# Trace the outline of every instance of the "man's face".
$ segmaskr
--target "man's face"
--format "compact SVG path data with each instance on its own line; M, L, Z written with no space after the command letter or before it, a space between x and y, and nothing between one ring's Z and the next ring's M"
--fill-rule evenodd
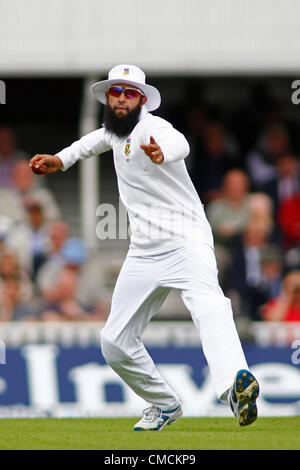
M134 97L134 93L130 93L130 96L126 96L122 90L116 91L115 97L112 89L110 93L106 92L107 106L105 106L103 118L104 125L107 131L110 132L120 138L124 138L130 134L136 125L138 123L142 106L147 102L147 98L138 92ZM137 88L121 82L113 86L115 87L125 89L135 89L137 92ZM121 92L118 97L118 91L122 91Z
M106 95L107 102L110 107L114 113L116 117L121 118L126 117L130 111L136 108L140 103L141 107L147 100L146 96L139 95L135 98L127 98L123 91L119 97L114 97L107 92ZM136 88L128 84L123 83L119 83L114 85L119 87L133 89Z

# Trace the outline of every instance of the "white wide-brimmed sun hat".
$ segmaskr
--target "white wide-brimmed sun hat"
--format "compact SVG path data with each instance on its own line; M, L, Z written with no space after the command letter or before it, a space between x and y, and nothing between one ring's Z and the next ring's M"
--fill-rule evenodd
M137 66L125 64L114 66L109 72L108 79L96 83L91 87L95 98L103 104L107 104L105 93L109 90L109 88L115 84L120 83L131 85L142 90L147 98L145 105L148 111L153 111L159 107L161 102L161 97L159 91L154 87L145 83L145 73L139 68Z

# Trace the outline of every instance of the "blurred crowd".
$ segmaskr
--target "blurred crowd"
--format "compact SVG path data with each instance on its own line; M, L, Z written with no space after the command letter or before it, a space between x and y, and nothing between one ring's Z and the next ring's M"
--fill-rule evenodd
M300 145L299 138L300 122L290 120L276 102L259 89L248 108L235 110L229 115L223 115L220 109L212 109L201 100L191 108L181 110L185 117L182 127L189 140L191 148L191 157L187 162L189 172L202 201L214 235L220 283L226 295L231 299L235 313L256 321L300 321Z
M300 321L300 170L299 159L300 145L299 134L300 124L289 122L278 105L261 97L254 97L248 109L238 109L230 117L211 109L200 100L185 108L175 109L167 118L187 136L192 151L186 162L191 177L202 201L213 231L221 287L232 302L235 314L257 321ZM2 126L0 130L0 321L71 321L102 320L107 317L108 307L100 296L100 290L88 269L89 254L82 240L72 235L69 225L63 218L59 205L46 184L46 179L34 175L28 166L29 156L18 150L14 128Z
M92 281L93 273L88 270L88 252L82 240L73 236L67 222L63 219L60 208L52 193L46 186L42 178L35 175L28 166L29 157L17 149L15 130L3 125L0 129L0 321L93 321L105 319L108 313L108 307L99 294L102 290Z

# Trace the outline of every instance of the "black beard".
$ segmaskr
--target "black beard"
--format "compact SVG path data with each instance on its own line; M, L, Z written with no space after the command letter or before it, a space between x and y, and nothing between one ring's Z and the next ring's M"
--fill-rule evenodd
M119 137L125 137L129 135L132 131L138 122L141 110L141 103L138 103L138 105L130 111L129 111L127 115L122 117L117 117L113 109L109 105L105 106L104 110L103 121L106 130L114 134Z

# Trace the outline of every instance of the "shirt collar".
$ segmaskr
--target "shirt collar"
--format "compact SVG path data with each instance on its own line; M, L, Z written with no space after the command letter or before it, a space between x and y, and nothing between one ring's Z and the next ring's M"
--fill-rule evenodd
M139 121L140 121L145 118L148 114L148 112L144 104L141 109L140 115L139 117Z

